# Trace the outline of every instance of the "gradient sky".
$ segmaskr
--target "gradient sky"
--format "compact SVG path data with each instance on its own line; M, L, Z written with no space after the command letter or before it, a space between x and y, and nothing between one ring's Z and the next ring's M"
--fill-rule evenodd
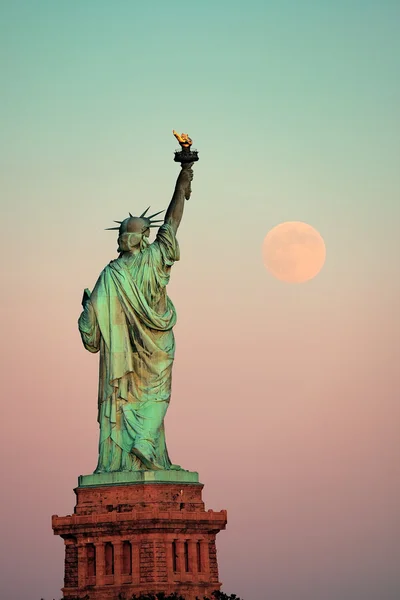
M101 269L116 255L116 235L103 229L151 204L155 212L168 206L178 169L173 162L173 128L190 133L201 154L179 236L182 259L173 269L169 292L178 310L177 345L172 401L167 418L167 439L172 460L199 472L208 509L228 509L228 528L218 536L220 575L226 591L250 600L397 600L400 596L399 434L400 178L400 3L396 0L228 0L78 1L12 0L0 2L1 127L0 150L2 229L2 385L1 599L10 600L59 599L63 573L63 542L51 532L51 514L71 514L78 475L93 472L97 458L97 358L83 350L76 325L83 288L92 288ZM327 262L319 277L301 286L275 281L262 264L261 246L268 229L285 220L307 221L325 237Z

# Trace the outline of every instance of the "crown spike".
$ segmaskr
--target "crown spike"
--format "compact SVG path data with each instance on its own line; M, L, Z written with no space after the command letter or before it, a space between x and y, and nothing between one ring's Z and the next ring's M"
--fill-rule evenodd
M152 219L153 217L158 215L166 211L164 210L162 210L149 216L146 218Z
M105 228L105 230L118 230L121 228L117 227L113 227L109 228Z
M114 220L115 223L122 224L122 221Z
M160 225L156 224L151 224L147 227L151 228L160 227Z
M140 218L144 217L150 208L150 205L140 216Z

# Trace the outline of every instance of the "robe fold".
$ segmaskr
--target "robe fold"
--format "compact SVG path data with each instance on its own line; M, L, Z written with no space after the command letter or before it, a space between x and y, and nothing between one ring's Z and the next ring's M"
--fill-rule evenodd
M101 273L79 319L78 324L84 346L91 352L100 352L99 392L98 397L98 419L100 427L99 458L96 472L129 471L150 468L170 468L171 464L166 447L164 428L164 419L170 398L172 370L175 348L173 328L176 322L176 311L166 292L171 267L179 258L179 246L171 226L165 223L160 228L154 242L137 254L131 256L125 255L110 262Z

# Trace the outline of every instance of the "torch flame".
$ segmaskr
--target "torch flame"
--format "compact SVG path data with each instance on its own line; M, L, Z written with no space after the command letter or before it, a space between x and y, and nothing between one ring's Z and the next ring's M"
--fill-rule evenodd
M188 134L184 133L180 134L173 130L173 133L176 138L181 146L185 148L189 148L192 144L192 141Z

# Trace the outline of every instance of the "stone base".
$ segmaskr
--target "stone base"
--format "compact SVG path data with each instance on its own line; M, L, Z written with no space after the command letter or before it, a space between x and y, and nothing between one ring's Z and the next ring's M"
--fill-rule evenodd
M64 599L80 598L90 600L130 600L133 595L162 591L167 594L177 592L189 600L203 597L220 588L215 542L216 534L226 526L227 518L226 511L215 512L210 510L206 512L202 498L203 485L199 483L197 474L183 471L144 471L138 480L130 482L125 478L136 474L121 473L81 476L76 490L77 500L73 515L63 517L53 516L52 523L54 534L62 536L65 544L65 573L63 595ZM194 478L198 481L165 481L154 479L150 481L145 477L163 473L174 474ZM96 484L97 478L102 478L103 485Z

